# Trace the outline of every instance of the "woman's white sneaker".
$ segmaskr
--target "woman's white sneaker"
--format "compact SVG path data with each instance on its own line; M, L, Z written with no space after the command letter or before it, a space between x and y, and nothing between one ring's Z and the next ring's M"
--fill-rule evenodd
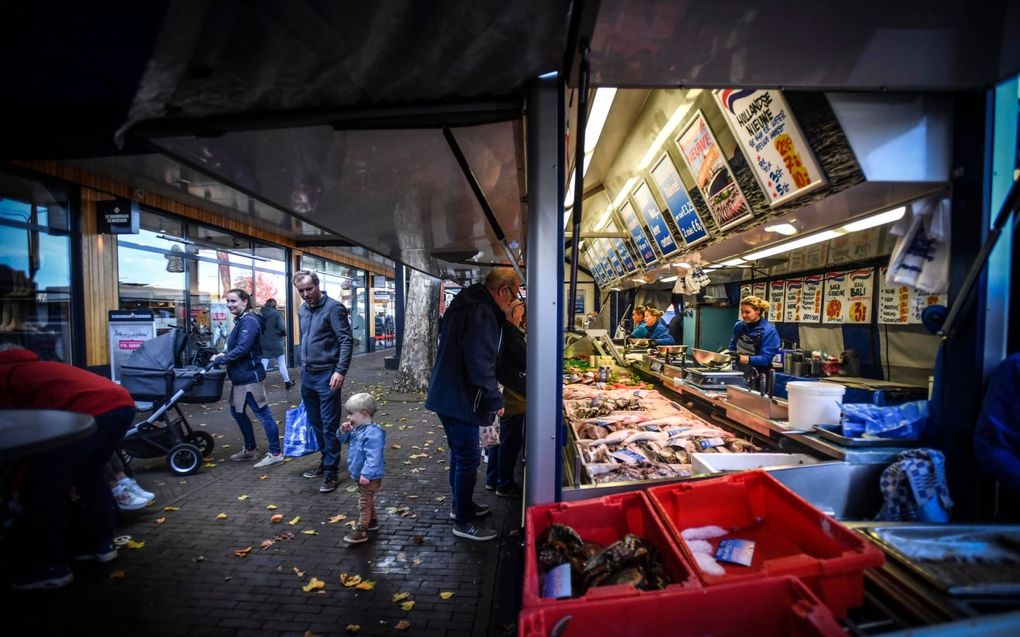
M126 478L118 481L118 485L124 487L137 497L144 499L148 502L155 500L155 494L144 490L133 478Z
M130 511L139 510L146 507L150 501L143 498L138 497L125 487L118 485L112 491L116 504L121 510Z
M254 464L254 468L259 469L268 467L277 464L285 462L285 458L282 452L275 454L268 452L262 460Z
M243 461L256 459L258 456L258 449L253 449L249 450L247 449L243 449L229 456L231 460L238 461Z

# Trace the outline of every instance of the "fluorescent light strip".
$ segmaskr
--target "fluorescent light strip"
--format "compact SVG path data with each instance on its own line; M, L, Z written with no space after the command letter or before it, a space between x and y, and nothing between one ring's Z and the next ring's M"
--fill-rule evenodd
M829 230L806 236L797 240L785 243L756 252L745 255L743 258L749 261L754 261L771 256L835 238L845 233L838 231Z
M677 280L678 279L678 275L675 275L667 277L660 279L659 280L659 281L664 283L673 282Z
M856 232L862 230L897 221L902 218L906 211L906 207L903 206L843 225L842 229L847 232Z
M585 146L584 151L585 155L591 154L595 149L611 108L617 89L613 88L600 88L596 91L588 117L585 130Z
M718 265L726 267L733 267L738 266L744 263L745 259L739 257L728 261L722 262Z
M782 223L764 227L765 232L772 232L786 236L791 236L797 233L797 228L789 223Z

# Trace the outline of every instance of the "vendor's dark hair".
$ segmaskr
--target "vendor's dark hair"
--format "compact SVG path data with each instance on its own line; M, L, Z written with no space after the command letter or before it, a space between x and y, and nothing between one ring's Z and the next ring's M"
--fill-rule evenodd
M242 315L249 312L258 313L254 306L251 294L244 290L236 288L228 290L227 294L233 293L246 303L245 309L242 313Z
M268 298L263 304L264 307L275 308L277 307L277 301L273 298Z

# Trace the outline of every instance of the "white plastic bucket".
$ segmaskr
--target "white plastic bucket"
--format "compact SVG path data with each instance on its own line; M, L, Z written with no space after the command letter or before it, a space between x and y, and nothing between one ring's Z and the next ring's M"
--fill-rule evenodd
M787 389L789 397L789 422L791 428L810 430L817 424L840 424L841 414L840 408L845 390L844 386L832 383L803 381L795 381L787 384Z

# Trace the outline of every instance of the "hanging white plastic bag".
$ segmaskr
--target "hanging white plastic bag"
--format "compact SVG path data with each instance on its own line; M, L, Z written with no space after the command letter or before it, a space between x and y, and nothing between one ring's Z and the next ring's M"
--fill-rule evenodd
M480 427L480 445L482 449L490 449L500 445L500 417L494 414L492 424Z

